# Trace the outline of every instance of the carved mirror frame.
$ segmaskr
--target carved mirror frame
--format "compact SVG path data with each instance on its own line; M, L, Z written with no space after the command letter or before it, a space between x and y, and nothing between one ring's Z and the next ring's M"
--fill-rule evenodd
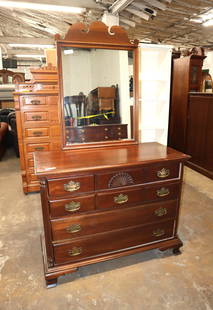
M130 40L125 30L119 26L113 26L110 28L100 21L97 21L92 23L88 26L82 23L78 23L71 25L63 40L60 35L56 35L55 37L57 49L58 67L59 89L59 98L60 102L59 106L59 110L61 121L61 127L63 140L62 145L62 149L69 149L98 147L115 146L137 144L139 140L139 64L138 40ZM63 84L62 65L61 48L64 47L92 48L133 51L133 97L134 99L132 115L133 122L132 127L133 138L126 140L104 141L80 144L66 145L66 135L64 117L64 99Z

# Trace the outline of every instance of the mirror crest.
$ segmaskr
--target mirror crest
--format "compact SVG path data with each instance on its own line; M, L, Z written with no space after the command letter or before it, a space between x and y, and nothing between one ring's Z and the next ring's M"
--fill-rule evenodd
M134 47L138 46L139 40L130 40L124 28L117 26L108 27L104 23L99 21L94 21L89 26L80 22L75 24L71 25L63 40L59 34L55 35L55 39L58 41L70 41L73 43L77 42L82 43L112 44L117 45L127 46Z

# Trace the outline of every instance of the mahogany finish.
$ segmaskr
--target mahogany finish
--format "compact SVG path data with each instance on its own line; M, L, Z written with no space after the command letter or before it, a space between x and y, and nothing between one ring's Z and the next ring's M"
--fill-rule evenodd
M78 267L152 249L159 249L163 251L170 248L177 254L182 243L177 234L183 165L189 156L157 143L149 143L139 144L138 127L139 108L138 101L138 42L130 42L125 31L121 27L115 26L109 30L102 22L94 22L85 32L85 26L81 24L72 25L65 38L57 42L59 53L61 46L69 46L89 48L100 48L134 50L134 95L135 103L132 109L132 135L134 139L128 141L124 140L107 142L86 143L65 151L46 151L34 153L35 173L40 180L41 188L41 198L44 227L44 235L41 240L42 244L44 264L44 270L47 287L56 285L58 277L67 273L74 272ZM60 98L63 103L63 96L61 74L61 56L58 60L60 83ZM43 147L38 143L33 142L30 146L31 151ZM64 122L63 105L59 109L63 126ZM62 129L64 145L66 132L64 126ZM44 147L50 150L50 146L47 142ZM45 124L45 120L38 120L35 124L39 122ZM31 157L27 158L31 165ZM49 128L43 125L39 128ZM40 130L42 134L47 132Z
M157 143L146 143L137 145L124 146L86 151L80 150L35 153L36 172L41 182L41 193L45 235L44 251L45 275L48 286L51 279L51 285L57 282L57 277L68 272L73 272L77 267L87 264L142 251L152 248L159 248L163 250L169 248L178 249L182 244L177 235L177 229L183 164L189 157L181 153ZM109 187L113 176L114 187Z
M187 163L187 165L201 173L213 179L213 94L203 93L190 93L189 95L188 118L187 135L186 152L192 156L190 160Z
M32 155L34 151L44 151L60 149L61 142L58 109L58 97L57 74L56 68L51 66L38 69L32 69L33 78L31 83L19 84L14 95L18 136L22 180L24 193L34 192L40 190L40 184L34 172L34 165Z
M201 93L200 90L202 82L202 67L205 56L203 55L192 55L174 60L172 83L172 92L170 108L170 119L168 145L178 150L191 155L191 159L187 163L188 166L213 179L213 126L213 97L212 93Z

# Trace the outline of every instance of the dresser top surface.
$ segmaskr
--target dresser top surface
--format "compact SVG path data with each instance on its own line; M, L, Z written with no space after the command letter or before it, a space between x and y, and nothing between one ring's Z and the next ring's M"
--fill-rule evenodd
M144 143L136 145L114 147L114 148L109 147L102 149L59 151L37 152L34 153L35 173L39 176L45 176L59 174L102 169L135 166L142 164L148 164L154 162L181 160L183 161L189 159L189 156L158 143L153 142L151 143Z

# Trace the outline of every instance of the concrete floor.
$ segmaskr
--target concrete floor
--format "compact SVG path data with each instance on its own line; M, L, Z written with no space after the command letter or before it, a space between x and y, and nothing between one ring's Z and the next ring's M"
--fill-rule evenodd
M213 216L212 212L213 182L207 178L187 168L185 169L182 204L179 230L179 234L184 243L182 255L174 256L169 250L163 254L155 250L81 268L76 273L59 278L59 283L56 288L46 289L43 274L42 258L40 244L40 235L42 224L39 194L30 194L26 196L22 193L21 179L18 160L9 152L0 164L0 287L0 310L54 310L58 309L71 310L88 310L92 309L111 310L157 310L161 309L178 310L213 310Z

